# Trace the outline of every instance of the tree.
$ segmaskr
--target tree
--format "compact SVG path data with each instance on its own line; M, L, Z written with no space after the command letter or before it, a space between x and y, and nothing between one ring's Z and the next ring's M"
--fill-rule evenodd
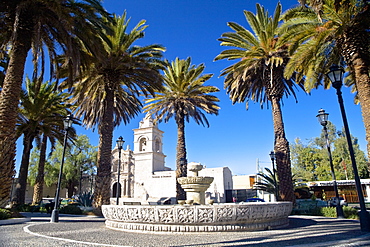
M345 131L343 129L337 132L337 138L334 143L334 148L333 154L335 158L333 162L335 167L340 171L339 179L354 179L353 167L349 164L351 164L350 154L349 153L347 140L345 135ZM370 178L369 169L369 163L364 151L361 150L358 142L358 138L351 136L356 162L358 169L360 179L361 178Z
M296 139L294 144L291 145L292 168L292 172L296 175L298 180L303 182L323 180L331 180L331 176L329 163L325 164L325 160L327 160L327 151L325 146L319 147L316 146L313 141L312 141L307 144L302 143L300 139Z
M26 77L26 87L21 96L21 107L20 105L17 126L17 136L23 135L23 151L18 180L16 187L16 191L14 199L15 203L20 204L25 203L25 196L30 155L33 145L33 141L39 136L44 134L46 139L48 137L63 140L63 119L68 113L69 106L66 102L69 96L68 94L53 91L56 87L56 82L50 83L47 82L40 85L39 81L32 81ZM43 183L41 176L38 182ZM44 141L42 145L47 145ZM46 150L46 146L42 148Z
M29 172L27 180L28 182L31 186L35 186L39 168L40 158L41 156L40 151L41 150L37 147L32 150L30 157L30 163ZM58 178L58 176L59 172L58 167L54 167L50 162L50 155L53 153L50 153L46 159L45 161L44 170L44 182L47 187L49 187L54 184L55 184Z
M40 148L40 155L38 165L36 180L34 186L34 190L33 195L32 204L37 204L42 200L44 181L46 157L47 141L48 136L45 134L43 134L41 139Z
M70 58L70 72L77 70L80 61L78 55L81 40L90 45L93 41L92 35L104 28L100 23L101 16L107 16L99 0L83 0L79 1L71 0L60 1L56 0L20 0L16 1L0 1L0 17L1 29L0 50L10 47L8 64L0 96L0 151L0 185L0 204L4 203L9 196L14 169L15 145L16 138L15 129L17 118L17 111L22 85L25 65L28 52L32 49L34 65L34 79L43 75L45 62L45 54L48 54L51 63L55 62L58 55L58 50ZM56 68L51 66L51 75Z
M187 155L185 141L185 121L189 123L190 117L198 124L209 127L209 123L204 113L213 114L218 115L219 106L215 103L220 99L210 94L220 91L217 87L204 85L205 82L212 77L212 74L206 74L202 75L205 67L203 64L196 66L191 64L191 59L189 56L185 61L177 58L172 62L166 61L166 68L164 71L164 86L162 90L157 91L153 97L146 99L145 103L144 112L148 112L154 116L156 121L162 121L167 122L173 117L177 125L176 172L176 178L187 176ZM177 200L182 200L186 199L186 195L180 184L176 181L176 196Z
M235 47L235 49L229 49L222 52L214 59L217 60L225 59L232 60L239 59L239 61L224 69L221 75L225 77L224 85L233 103L247 101L251 100L256 102L260 102L261 107L265 104L271 103L274 126L274 150L276 154L276 161L278 178L280 182L280 196L281 200L294 201L294 195L290 162L290 156L289 143L285 136L285 132L280 102L283 96L295 95L296 83L293 81L294 75L287 80L283 75L284 69L289 60L288 50L288 43L282 41L279 37L280 30L278 25L281 13L281 4L278 3L273 17L269 17L268 13L261 5L257 4L257 14L255 15L249 11L244 11L245 17L254 34L239 24L230 21L228 25L235 32L230 32L224 33L220 39L222 46L226 46ZM299 80L298 84L301 88L303 83Z
M75 193L80 180L83 173L89 171L95 167L96 167L96 163L97 153L96 148L90 144L89 139L86 135L79 135L76 140L67 147L63 170L63 174L62 187L67 188L68 192L68 197L72 197ZM47 160L49 166L47 169L46 176L45 180L47 185L55 184L58 179L58 177L61 161L63 149L63 146L60 141L55 147L55 149ZM38 162L38 158L32 160L31 164L31 171L29 177L31 184L35 184L37 181L36 170Z
M98 126L99 139L97 172L95 188L94 203L95 208L110 203L111 157L113 131L114 127L119 125L122 121L126 124L135 116L139 113L142 105L138 97L141 95L147 96L152 93L157 89L161 88L161 83L159 69L162 69L161 61L162 53L165 49L160 45L137 46L133 44L138 40L144 37L144 31L147 27L144 20L140 21L130 32L126 33L128 28L129 20L126 20L126 12L122 17L114 16L114 21L106 24L111 28L112 33L103 32L101 39L102 46L99 47L99 54L89 53L87 49L82 56L88 61L89 65L83 68L82 75L74 85L72 103L78 107L76 113L76 117L82 117L84 124L89 128Z
M298 179L302 181L327 181L332 180L332 178L326 145L326 141L323 130L319 137L314 138L306 144L302 143L298 138L292 146L291 145L293 170L294 174L296 174ZM350 179L354 179L353 171L351 166L347 166L350 162L350 157L347 142L343 131L337 131L335 126L329 121L327 126L328 130L329 142L331 145L331 150L334 169L336 178L339 180ZM351 137L354 144L354 150L359 172L360 178L368 178L369 176L367 161L365 154L359 147L357 138Z
M329 71L329 67L333 64L338 64L345 65L350 72L348 75L354 84L358 99L361 106L364 125L365 124L368 155L370 157L370 64L370 34L368 30L370 29L370 6L364 1L353 0L345 1L324 0L320 1L307 1L309 5L304 7L298 7L287 11L284 16L284 37L292 42L291 48L292 58L288 64L284 75L288 77L293 73L298 73L306 78L306 82L305 86L308 91L319 86L323 83L325 88L330 88L330 81L324 77L325 73ZM317 6L315 2L321 3ZM314 8L309 7L315 4Z

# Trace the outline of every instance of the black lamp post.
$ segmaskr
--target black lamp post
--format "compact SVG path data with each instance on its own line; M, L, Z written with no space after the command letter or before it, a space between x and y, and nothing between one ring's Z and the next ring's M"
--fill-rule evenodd
M79 187L79 194L82 195L82 178L83 174L82 165L80 167L80 172Z
M356 162L351 138L347 119L344 106L341 89L342 85L342 81L344 73L343 69L336 65L334 65L330 68L330 72L326 74L332 83L333 86L336 90L338 96L338 100L340 107L342 117L345 130L345 133L348 145L350 156L354 174L356 187L359 200L360 208L360 215L359 213L360 218L361 230L368 232L370 231L370 218L365 205L360 178L359 178L357 166Z
M119 205L120 189L120 177L121 155L121 151L123 147L124 141L122 136L120 136L116 141L119 152L118 169L117 183L116 190L116 205Z
M73 117L70 113L63 121L65 133L64 138L63 150L61 164L59 174L57 187L56 194L54 201L54 208L51 215L51 221L49 222L59 222L59 199L60 189L62 177L64 161L65 154L67 142L68 132L72 126L73 121Z
M335 195L336 206L337 218L345 218L344 215L342 206L340 204L338 189L336 179L334 168L333 164L331 150L328 135L327 129L326 124L327 126L328 116L329 114L324 111L326 110L320 109L317 116L319 122L323 127L324 132L326 141L326 145L328 153L329 158L329 162L331 170L331 174L332 176L334 189Z
M279 194L278 194L279 192L277 182L276 176L275 161L276 156L274 152L275 151L271 151L269 155L272 163L273 170L273 174L274 188L275 186L274 191L274 193L276 201L280 200L279 199Z

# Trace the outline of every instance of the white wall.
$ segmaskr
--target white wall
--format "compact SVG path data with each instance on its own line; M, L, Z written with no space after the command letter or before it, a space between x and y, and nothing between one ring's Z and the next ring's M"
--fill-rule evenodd
M214 180L206 192L206 197L210 198L215 200L215 202L226 202L226 199L225 190L231 190L233 187L232 175L230 169L227 167L220 167L218 168L205 168L200 171L199 170L198 176L203 176L214 177Z

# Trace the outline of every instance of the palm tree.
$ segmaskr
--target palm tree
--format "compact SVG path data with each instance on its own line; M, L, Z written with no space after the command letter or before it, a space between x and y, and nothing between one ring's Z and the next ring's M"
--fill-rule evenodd
M284 95L288 96L292 95L296 97L295 93L296 85L293 79L295 75L286 80L283 76L284 69L289 60L287 43L282 42L278 35L279 33L279 21L281 14L281 4L278 3L273 17L269 17L267 12L261 5L257 4L257 14L255 15L249 11L244 11L244 15L254 34L249 31L242 26L236 23L230 22L228 24L234 32L230 32L224 33L220 39L221 45L235 47L237 48L226 50L220 53L214 60L226 59L231 60L239 59L239 61L224 69L221 75L225 77L224 85L233 103L252 100L256 102L260 102L261 107L265 104L271 103L273 116L275 141L274 139L274 148L276 155L276 160L278 179L280 182L280 200L295 201L292 183L291 167L289 143L285 136L285 133L280 102ZM303 83L299 80L298 84L301 88Z
M265 168L266 172L267 173L259 173L256 175L262 179L260 180L257 179L257 182L254 184L253 189L260 190L267 192L274 195L277 201L279 200L278 196L279 192L279 182L277 181L275 176L276 172L277 171L272 171L268 168Z
M324 88L330 88L330 81L324 77L325 73L329 71L329 67L335 64L340 64L345 65L350 72L349 76L354 84L357 91L358 101L361 105L363 121L365 125L368 155L370 157L370 56L370 43L369 39L370 17L370 7L361 1L356 0L344 1L336 8L334 0L323 0L321 10L318 15L315 9L307 7L298 7L290 10L285 13L284 18L285 37L292 42L292 53L294 53L285 74L287 76L294 72L298 72L306 77L306 84L305 86L308 91L319 86L324 78Z
M138 97L142 94L146 96L152 93L161 87L160 74L158 70L162 67L161 62L162 53L165 49L160 45L137 46L133 43L144 37L144 31L146 27L144 20L140 21L130 32L126 33L129 22L126 18L126 12L122 17L114 16L114 22L108 23L112 30L112 33L104 33L101 38L102 46L99 48L101 55L97 56L93 53L85 52L84 57L90 64L84 68L80 80L74 85L72 102L78 107L76 114L77 117L82 117L85 125L90 128L98 125L99 139L96 183L95 187L94 206L99 207L104 204L110 204L111 155L113 132L114 127L119 125L122 121L126 124L135 116L139 113L142 105Z
M316 13L320 13L320 12L322 9L324 0L303 0L298 0L299 3L304 6L306 5L310 6L314 9ZM344 0L334 0L334 5L336 10L337 10L342 6L348 4L348 1ZM363 6L367 4L368 4L368 0L357 0L357 3L361 4L362 1Z
M15 1L0 1L0 16L1 30L0 49L3 50L10 46L9 57L9 61L0 96L0 151L0 173L2 174L0 178L0 205L9 197L12 177L14 173L15 143L16 139L15 132L15 127L17 119L17 111L22 85L25 65L28 52L32 49L34 57L34 78L38 77L37 74L42 78L44 70L45 54L48 53L51 63L54 63L55 59L58 55L57 50L60 50L70 58L70 71L76 71L80 61L78 56L79 44L82 41L88 44L94 42L92 38L94 34L104 27L100 23L101 16L107 16L99 0L83 0L79 1L71 0L19 0ZM54 67L51 66L51 75L54 71ZM81 40L77 42L77 38Z
M218 87L204 85L205 82L213 76L209 74L202 75L205 67L203 64L196 66L191 64L191 59L189 56L186 60L177 59L171 63L166 60L166 68L164 71L164 88L156 92L155 96L148 98L145 102L144 112L149 112L155 116L155 120L160 122L163 120L167 123L173 116L177 125L177 135L176 178L187 176L187 157L185 141L185 121L189 122L189 118L193 118L197 124L201 124L208 127L209 123L204 113L214 114L218 115L219 106L215 103L220 101L217 97L210 94L219 91ZM177 200L184 200L186 196L185 192L177 181L176 184L176 196Z
M44 181L45 169L46 159L47 139L47 135L43 133L40 145L40 155L38 165L37 174L34 186L34 190L33 195L32 204L37 204L42 200L43 190Z
M54 137L60 140L63 140L63 118L67 115L68 111L69 105L65 103L68 99L69 95L65 93L59 93L54 91L56 82L52 83L44 83L40 85L40 83L26 78L26 90L24 90L21 96L21 106L19 109L19 114L17 124L17 137L23 135L23 153L19 173L18 182L16 186L16 191L14 200L16 204L21 204L25 203L25 197L29 164L30 154L33 146L32 144L34 140L43 134L46 136ZM41 182L41 176L38 181ZM44 153L46 150L46 145L45 148Z

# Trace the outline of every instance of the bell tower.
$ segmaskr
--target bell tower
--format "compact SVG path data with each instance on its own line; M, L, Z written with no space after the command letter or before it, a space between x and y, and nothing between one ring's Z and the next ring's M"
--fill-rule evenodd
M138 129L134 129L134 148L135 170L135 183L143 184L150 179L151 179L154 172L168 170L165 166L165 156L162 151L163 141L162 143L163 135L163 131L159 130L156 124L154 124L152 116L148 113L143 119L140 123Z

